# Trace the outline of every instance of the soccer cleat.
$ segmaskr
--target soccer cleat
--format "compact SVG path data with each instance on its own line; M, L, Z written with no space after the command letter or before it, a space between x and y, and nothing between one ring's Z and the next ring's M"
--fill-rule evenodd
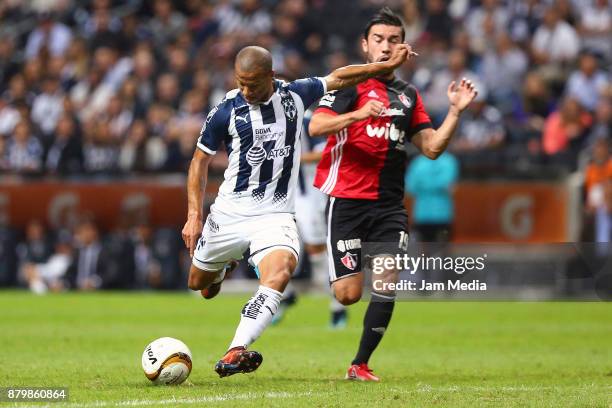
M239 373L248 373L254 371L259 367L263 360L263 358L261 354L255 351L249 351L244 347L235 347L227 351L227 352L222 359L217 362L214 369L218 373L220 377L224 377Z
M223 281L228 278L238 265L238 261L232 261L226 265L224 269L225 270L225 274L224 278L220 282L211 284L208 288L201 290L201 295L206 299L211 299L215 297L220 291L221 287Z
M362 363L358 365L354 364L350 366L344 379L352 380L363 381L372 381L377 382L381 380L376 376L373 373L366 363Z

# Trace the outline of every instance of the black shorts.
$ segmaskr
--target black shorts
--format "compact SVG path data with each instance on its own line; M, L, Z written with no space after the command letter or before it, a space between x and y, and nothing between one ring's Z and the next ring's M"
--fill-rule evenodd
M406 210L402 203L385 204L378 201L329 197L326 212L328 233L327 238L327 245L329 260L329 273L331 282L360 272L362 259L361 248L363 242L390 243L404 246L408 239L408 218Z

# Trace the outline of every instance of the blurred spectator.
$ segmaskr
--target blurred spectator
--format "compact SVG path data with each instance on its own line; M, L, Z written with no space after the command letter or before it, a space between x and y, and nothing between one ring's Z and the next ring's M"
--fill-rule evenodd
M128 135L121 148L119 160L119 165L124 172L138 172L153 171L158 169L164 164L165 158L165 147L162 140L158 137L148 138L146 121L141 120L136 120L129 129Z
M180 91L178 79L173 73L163 73L158 78L156 86L156 98L158 102L171 108L176 109L179 107L180 97Z
M471 45L472 51L479 55L483 54L487 48L491 45L489 42L494 40L499 34L506 31L509 16L507 10L500 4L498 0L483 0L481 6L474 9L468 14L466 21L466 27L471 39Z
M64 284L65 276L72 261L73 248L72 247L72 240L68 232L65 235L61 234L58 238L55 244L55 249L52 255L44 262L36 263L30 262L25 264L23 270L24 277L31 291L37 294L43 294L50 290L56 292L64 289Z
M471 80L480 92L483 88L476 74L466 68L466 56L462 51L455 49L448 52L448 67L439 72L433 74L433 79L425 98L428 108L429 113L436 124L441 123L448 109L448 103L447 92L449 84L453 81L459 82L464 78Z
M551 6L547 9L542 23L535 32L532 42L532 56L536 64L544 65L548 77L558 81L563 74L560 70L563 66L573 61L578 54L580 45L580 40L574 28L564 20L562 20L559 12L556 8Z
M153 229L146 223L141 223L135 227L133 232L134 248L133 254L135 269L135 286L138 288L160 288L162 285L161 266L155 255L155 249L153 246Z
M419 240L425 242L431 242L450 241L451 235L452 223L454 219L454 213L452 193L453 185L457 182L459 175L459 163L451 153L445 152L434 161L422 155L417 156L411 161L406 174L406 190L414 199L412 211L412 218L415 229L419 235Z
M38 27L29 35L25 50L25 54L28 59L32 59L38 56L41 50L52 56L61 56L66 52L72 38L72 34L70 30L66 25L54 20L54 16L49 12L41 12L38 16Z
M599 103L596 109L594 122L588 137L587 141L589 144L593 141L600 139L605 139L612 140L612 98L602 98Z
M26 263L43 263L47 261L52 252L52 246L45 227L40 220L35 219L28 222L25 228L25 238L24 242L20 243L17 248L17 252L19 261L19 268L21 269Z
M118 168L119 142L113 137L109 123L104 121L90 123L91 125L87 124L84 128L91 128L86 131L85 136L85 140L83 149L84 157L85 170L91 173L104 174L113 174Z
M121 141L125 138L128 129L133 119L133 114L132 110L124 108L122 98L117 95L113 95L108 102L108 107L105 112L105 120L108 121L113 139Z
M582 109L579 103L574 99L567 97L563 101L559 110L551 114L547 119L544 128L542 139L543 150L548 156L559 155L559 161L565 161L567 166L570 162L573 168L573 159L577 152L582 146L586 130L590 126L592 119L590 115Z
M32 106L31 117L32 122L35 123L42 132L44 141L46 145L50 144L49 139L54 131L58 121L63 112L63 92L60 87L59 79L54 77L47 77L42 84L41 93L35 98Z
M612 8L609 0L591 0L586 7L581 10L580 19L578 29L583 43L583 47L595 50L609 59L612 57L612 43L611 39L612 33Z
M121 24L118 18L113 18L107 9L99 9L94 11L91 21L86 25L86 33L89 37L89 48L95 50L101 47L106 47L114 49L121 49L122 46L121 41L123 40L122 36L118 33Z
M514 44L507 33L502 32L498 34L495 42L495 47L488 50L484 55L482 66L482 71L483 83L490 91L492 101L501 108L504 113L508 113L512 111L512 101L517 97L528 66L528 60L526 54L518 47Z
M605 72L598 69L598 62L596 56L590 52L584 52L580 57L578 70L573 72L569 78L566 87L566 94L571 97L575 98L584 108L592 112L594 111L602 95L609 85L609 79Z
M54 136L54 140L47 153L45 167L50 173L64 175L73 174L77 174L83 170L83 154L81 138L74 119L71 116L65 115L59 119Z
M76 250L72 259L72 262L66 273L66 285L71 288L82 290L94 290L103 287L106 265L109 259L102 245L99 235L99 230L93 220L84 217L76 227L74 236Z
M450 150L458 155L466 166L472 167L483 166L493 166L499 163L498 149L506 139L506 133L501 112L493 106L486 103L486 89L480 88L479 94L462 116L455 134L450 145Z
M2 41L0 41L0 89L4 89L9 79L14 75L19 72L20 64L20 53L15 48L15 35L3 32L0 28L0 36L2 36Z
M421 16L417 0L405 0L403 7L403 17L405 25L405 41L410 44L415 44L420 38L425 28L423 19Z
M242 0L238 2L226 2L217 9L216 16L219 22L219 26L223 34L234 34L240 38L251 38L255 35L269 32L271 28L271 18L268 12L260 7L259 0Z
M612 158L610 155L610 143L608 139L598 139L593 146L592 161L587 167L585 171L585 191L587 198L589 207L594 208L600 205L603 198L601 191L595 194L601 197L596 199L593 195L593 190L597 188L601 189L603 185L612 180Z
M515 0L508 3L508 8L511 15L509 23L509 33L514 41L521 43L526 43L537 29L546 9L546 2L542 2L538 0Z
M545 121L550 113L553 106L553 100L549 90L542 76L538 73L534 71L527 74L522 89L522 96L517 102L517 106L515 112L515 117L522 125L524 130L529 136L540 135L544 127Z
M154 0L154 16L149 23L149 30L153 35L157 46L163 46L169 42L174 41L182 31L187 29L185 16L173 10L173 3L169 0Z
M427 17L425 25L425 31L427 39L434 41L438 40L448 45L450 43L453 30L453 22L448 12L445 1L441 0L427 0L426 3Z
M5 156L5 164L10 171L25 173L36 172L42 170L43 157L44 153L42 144L39 141L32 133L30 124L26 120L22 120L14 128L12 135L7 142Z
M601 204L595 209L595 242L602 243L608 243L612 242L612 180L607 180L602 186L603 194L602 192L603 198ZM610 253L604 246L602 255L606 256Z
M3 136L8 136L13 130L16 124L21 120L21 116L17 109L12 105L7 103L6 97L0 97L0 138Z

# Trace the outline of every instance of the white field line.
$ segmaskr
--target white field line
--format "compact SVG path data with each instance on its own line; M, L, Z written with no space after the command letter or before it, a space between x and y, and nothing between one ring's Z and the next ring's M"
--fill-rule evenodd
M268 392L266 393L226 394L224 395L194 398L177 398L154 400L137 400L115 401L94 401L86 403L67 403L55 402L44 405L37 404L35 405L23 405L23 403L15 403L14 407L23 408L55 408L59 407L76 408L91 408L114 407L125 407L148 406L156 404L187 405L207 403L208 402L218 402L240 400L247 400L255 398L267 398L271 399L282 398L289 398L327 395L330 393L320 393L304 392L300 393L278 392Z
M192 398L176 398L155 400L149 399L118 401L94 401L86 403L50 403L46 405L26 405L17 402L13 406L17 408L93 408L116 407L130 407L147 406L155 404L190 405L217 402L247 400L255 398L282 399L301 397L318 397L335 395L335 392L303 392L299 393L283 392L269 392L263 393L229 394L215 396ZM498 387L474 386L461 386L437 387L426 384L417 384L415 389L405 388L389 388L384 391L388 393L410 394L421 393L450 393L470 391L477 392L537 392L559 390L567 387L559 386L502 386ZM605 386L590 384L585 384L576 390L597 389L612 390L612 386Z

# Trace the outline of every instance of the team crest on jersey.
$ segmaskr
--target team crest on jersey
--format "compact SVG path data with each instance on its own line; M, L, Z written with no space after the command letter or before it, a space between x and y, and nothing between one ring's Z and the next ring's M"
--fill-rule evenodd
M356 255L349 252L347 252L345 256L341 258L341 263L342 261L343 265L349 269L354 270L357 266L357 257Z
M398 97L399 97L400 100L407 108L411 108L412 106L412 100L403 93L400 93Z
M281 102L284 109L285 114L287 118L291 121L295 120L295 119L297 115L297 109L293 100L291 97L285 97L287 98L283 98Z

